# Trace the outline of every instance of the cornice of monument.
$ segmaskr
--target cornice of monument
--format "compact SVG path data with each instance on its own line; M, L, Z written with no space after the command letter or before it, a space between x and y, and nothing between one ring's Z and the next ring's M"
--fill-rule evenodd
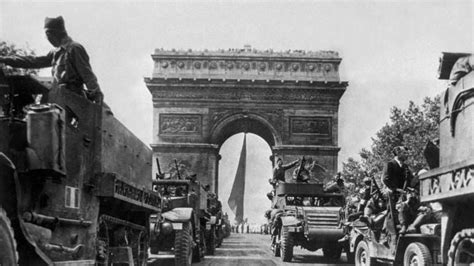
M207 78L171 77L145 77L144 80L149 89L155 87L175 85L196 87L200 85L205 85L206 87L213 86L223 87L239 85L242 86L249 85L253 87L261 85L267 87L270 85L273 87L284 86L285 88L289 85L296 87L307 87L318 88L318 87L326 89L331 88L338 88L345 89L348 85L348 81L329 81L307 80L263 79L243 79L229 78L231 79L212 77Z
M275 52L271 50L260 51L247 46L243 49L234 49L210 51L206 50L202 51L183 51L157 49L152 57L155 62L154 70L152 76L153 79L162 78L168 79L175 78L213 79L264 80L276 80L315 81L337 82L340 81L339 72L339 67L341 60L337 52L331 51L314 51L290 50L282 52Z
M162 48L159 49L155 49L155 53L152 56L153 59L158 58L165 57L169 58L180 57L200 58L204 56L207 57L218 57L227 58L231 57L242 58L272 58L285 59L283 58L292 59L324 59L334 61L342 61L337 52L333 51L315 51L297 50L275 51L273 49L261 50L253 49L249 47L245 47L243 48L236 48L212 50L194 50L190 49L186 50L175 50L177 49L166 50Z

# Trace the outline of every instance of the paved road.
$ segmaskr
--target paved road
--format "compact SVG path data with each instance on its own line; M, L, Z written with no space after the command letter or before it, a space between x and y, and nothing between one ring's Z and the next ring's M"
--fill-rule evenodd
M298 248L294 248L294 257L291 263L283 263L280 258L274 257L269 247L270 239L270 235L250 234L233 234L228 238L224 239L224 242L221 247L217 248L214 256L210 256L206 255L205 259L201 262L192 265L201 266L263 266L286 265L347 265L345 253L342 255L341 259L337 261L325 259L322 254L322 251L312 252ZM172 255L152 256L150 265L163 265L170 266L174 265L174 260Z

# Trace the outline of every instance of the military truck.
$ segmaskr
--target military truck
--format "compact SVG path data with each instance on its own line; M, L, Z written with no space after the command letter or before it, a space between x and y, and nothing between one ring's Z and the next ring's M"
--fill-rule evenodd
M149 230L148 218L151 213L159 212L161 201L157 193L152 191L151 174L152 150L137 138L113 116L112 112L101 104L93 104L85 98L65 89L50 93L47 87L30 76L22 75L5 75L0 70L0 261L0 265L108 265L116 263L125 263L146 266ZM38 103L41 95L43 103ZM49 95L48 102L43 100Z
M474 169L474 106L474 73L472 69L473 60L472 54L458 53L443 53L440 61L439 74L439 79L451 79L450 84L442 97L440 120L439 150L428 149L424 152L431 169L420 177L420 183L421 202L441 205L442 218L438 225L440 230L440 238L439 254L430 249L430 251L435 258L439 258L438 262L449 265L466 265L474 263L474 214L474 183L472 179L472 169Z
M158 179L153 181L154 188L163 198L162 212L151 216L150 225L152 232L150 240L150 249L152 254L157 254L161 251L174 251L176 265L190 265L193 261L198 262L203 258L205 253L210 254L214 254L215 244L215 229L217 218L208 212L208 194L203 188L198 181L192 179Z
M322 248L325 257L333 259L339 259L342 252L343 246L336 241L344 235L342 227L340 223L341 215L345 200L343 195L339 193L328 193L324 191L322 184L316 183L279 183L275 190L275 195L272 200L272 213L271 217L272 249L275 256L281 256L283 262L288 262L292 260L294 246L299 246L311 251L315 251Z

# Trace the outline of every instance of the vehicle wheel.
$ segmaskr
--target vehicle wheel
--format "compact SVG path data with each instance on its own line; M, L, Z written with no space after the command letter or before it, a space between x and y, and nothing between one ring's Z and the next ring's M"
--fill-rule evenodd
M16 248L16 243L13 230L11 226L11 223L6 213L3 208L0 208L0 251L1 249L0 256L0 265L18 265L18 254Z
M192 262L200 262L204 256L204 254L206 250L205 239L204 232L204 228L202 227L200 227L199 236L199 243L196 243L196 244L193 251L193 258Z
M452 240L448 254L448 265L469 265L470 263L474 263L474 229L464 229L457 233Z
M191 265L193 256L193 245L192 230L190 222L188 222L183 224L183 229L175 231L175 242L174 246L175 250L175 265L180 265L187 266Z
M292 234L291 235L289 231L288 233L288 228L284 227L281 228L280 244L280 248L279 248L281 255L282 261L286 262L290 262L291 261L293 256L293 252L294 240Z
M216 237L215 230L216 229L212 228L210 233L208 241L206 246L207 248L207 255L214 255L216 246Z
M324 247L323 249L323 253L325 258L337 260L338 259L341 257L342 249L342 247L340 246L330 246L328 247Z
M415 265L432 265L432 262L431 253L427 246L424 244L419 242L415 242L410 244L409 244L405 251L404 256L404 264L402 264L406 266L409 265L417 266Z
M372 259L370 257L369 247L366 241L363 240L359 242L356 248L355 255L355 265L358 266L368 266L373 265Z

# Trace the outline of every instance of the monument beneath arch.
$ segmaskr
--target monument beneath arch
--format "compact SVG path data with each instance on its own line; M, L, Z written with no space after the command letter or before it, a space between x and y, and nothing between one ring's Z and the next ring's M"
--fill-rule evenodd
M342 59L334 51L290 51L286 52L258 51L247 46L243 49L236 49L212 51L181 51L157 49L153 55L154 69L151 77L145 78L145 82L152 95L154 109L153 136L153 148L154 156L159 158L162 170L166 172L174 172L176 159L182 175L187 175L186 171L196 173L199 180L206 184L210 184L212 189L217 192L218 182L219 149L226 139L237 133L244 132L253 133L263 138L270 146L273 154L282 157L285 163L303 157L311 158L326 169L326 176L332 175L337 171L338 141L338 113L339 101L349 83L339 79L339 66Z

